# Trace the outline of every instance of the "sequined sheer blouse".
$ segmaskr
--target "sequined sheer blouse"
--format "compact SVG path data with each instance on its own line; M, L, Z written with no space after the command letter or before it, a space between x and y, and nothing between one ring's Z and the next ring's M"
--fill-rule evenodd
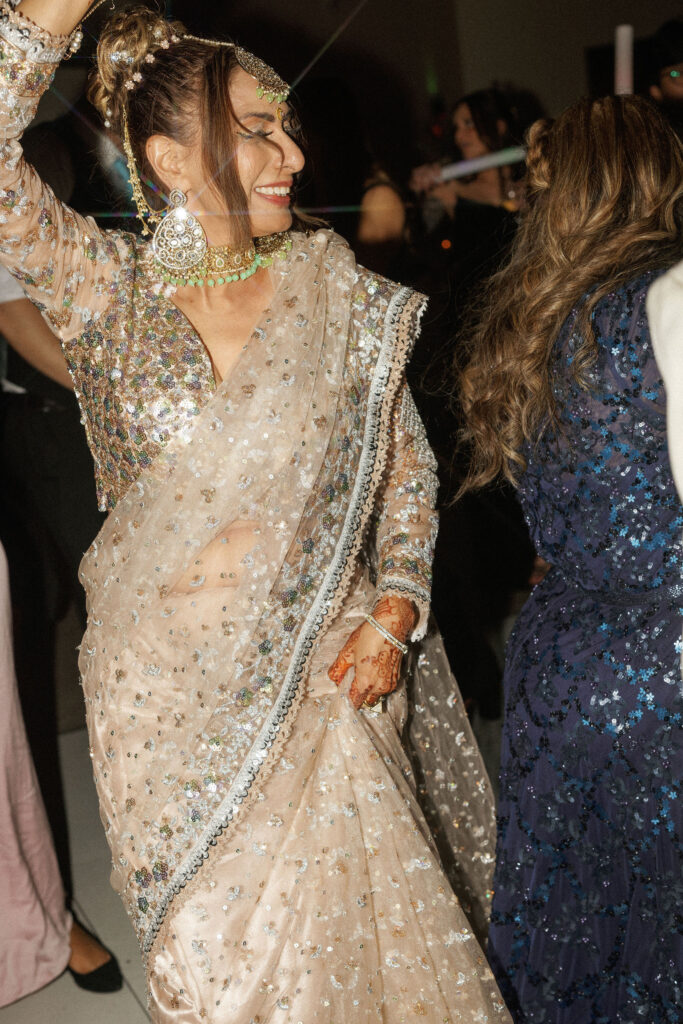
M40 97L49 85L66 45L66 38L52 35L0 2L0 261L5 264L60 338L75 387L94 464L99 506L110 510L170 440L191 436L194 420L216 388L211 363L204 344L163 283L154 276L149 245L132 233L102 231L92 218L81 216L58 200L23 157L19 139L33 117ZM393 455L382 497L378 524L379 591L409 593L419 606L424 620L429 597L435 531L436 466L406 387L397 404L393 427ZM352 317L359 337L358 358L362 364L363 334L370 345L381 330L394 285L358 267L352 299ZM306 235L295 233L291 254L270 272L279 275L278 287L285 287L288 264L305 256ZM272 326L267 310L251 341L257 344ZM334 274L333 255L326 271Z

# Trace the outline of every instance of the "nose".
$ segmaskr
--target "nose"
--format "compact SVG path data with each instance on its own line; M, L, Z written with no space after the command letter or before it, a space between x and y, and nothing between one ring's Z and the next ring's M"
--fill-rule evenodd
M286 134L281 146L283 157L281 165L295 175L303 169L305 162L305 158L300 148L294 140Z

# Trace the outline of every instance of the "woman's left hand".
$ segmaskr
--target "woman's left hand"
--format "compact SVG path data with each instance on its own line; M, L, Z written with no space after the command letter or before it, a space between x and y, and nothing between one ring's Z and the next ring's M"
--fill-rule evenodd
M365 704L372 706L398 686L402 654L398 648L379 633L371 623L363 622L351 635L328 672L331 679L339 686L350 668L354 668L355 676L349 692L349 698L356 709ZM386 595L381 599L372 612L374 618L401 642L405 642L415 624L416 612L411 600Z

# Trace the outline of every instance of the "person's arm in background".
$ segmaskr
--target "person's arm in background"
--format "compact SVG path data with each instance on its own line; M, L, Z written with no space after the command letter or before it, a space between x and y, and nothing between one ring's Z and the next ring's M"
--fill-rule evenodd
M391 277L394 262L404 243L406 220L405 205L395 188L389 184L379 183L367 189L362 198L357 231L354 248L358 262L374 272Z
M673 475L679 494L683 501L683 261L654 283L648 293L647 310L654 355L665 385L667 408L667 440Z
M73 383L67 368L59 340L49 328L39 311L26 297L21 287L4 267L0 266L0 333L16 352L32 366L65 388L73 390Z
M73 382L67 368L59 340L52 332L35 306L25 297L4 302L0 296L0 332L15 351L33 367L63 387L73 390Z

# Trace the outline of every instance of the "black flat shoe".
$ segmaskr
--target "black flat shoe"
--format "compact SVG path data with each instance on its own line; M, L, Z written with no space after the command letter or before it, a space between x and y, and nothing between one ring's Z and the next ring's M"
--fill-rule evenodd
M80 988L95 993L109 993L119 991L123 984L123 978L116 958L112 955L110 959L99 967L89 972L80 973L67 966L67 970Z

